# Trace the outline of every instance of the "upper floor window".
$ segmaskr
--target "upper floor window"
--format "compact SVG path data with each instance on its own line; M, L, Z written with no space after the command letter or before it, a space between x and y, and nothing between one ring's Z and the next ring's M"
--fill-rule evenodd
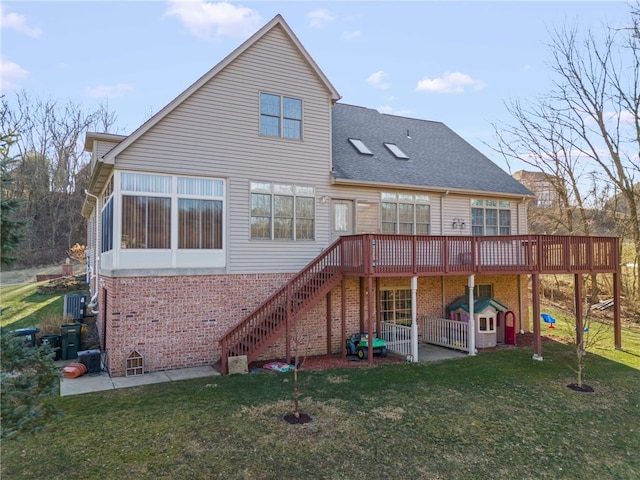
M315 191L313 187L309 186L255 182L251 182L251 239L267 239L314 240L315 216Z
M273 94L260 93L260 131L261 135L280 137L292 139L302 139L302 100Z
M511 235L511 207L509 201L471 199L472 235Z
M382 233L401 234L409 234L428 235L430 232L430 212L429 197L425 195L402 194L390 193L382 193L381 213L382 219Z

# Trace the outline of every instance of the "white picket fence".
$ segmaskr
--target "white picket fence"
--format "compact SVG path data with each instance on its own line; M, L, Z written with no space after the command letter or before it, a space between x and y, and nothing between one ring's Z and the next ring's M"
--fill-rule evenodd
M386 341L386 345L389 352L406 357L411 355L411 326L398 325L381 321L381 330L380 337Z
M421 318L420 333L422 342L448 347L463 351L469 351L468 338L468 330L469 324L465 322L427 316L423 315Z

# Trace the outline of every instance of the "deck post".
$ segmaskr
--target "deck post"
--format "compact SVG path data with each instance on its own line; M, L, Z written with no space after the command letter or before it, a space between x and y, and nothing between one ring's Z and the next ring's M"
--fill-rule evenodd
M575 310L576 319L575 323L576 329L576 344L578 348L582 349L583 337L583 330L584 326L583 321L583 304L582 300L583 286L583 280L581 274L575 274L574 277Z
M332 339L332 294L330 290L326 297L326 323L327 321L326 330L326 337L327 355L331 355Z
M534 349L533 360L543 361L541 349L540 303L540 289L539 274L532 274L532 302L533 318L534 340Z
M613 295L614 303L613 307L614 319L614 342L616 350L623 350L621 343L621 310L620 299L621 301L620 292L621 288L620 285L621 277L618 272L613 272Z
M469 275L468 280L468 288L469 292L468 296L469 306L469 315L468 330L469 328L468 339L469 355L474 356L477 352L475 345L476 345L475 338L474 299L474 275Z
M342 354L345 359L347 355L346 348L346 277L343 276L341 283L341 344Z
M368 275L367 280L367 303L368 325L369 345L368 358L368 362L371 367L373 364L373 344L374 334L373 329L374 325L373 316L373 300L372 296L373 284L371 275Z
M419 362L418 351L418 338L417 315L417 291L418 277L411 277L411 294L412 312L411 335L411 353L413 362Z

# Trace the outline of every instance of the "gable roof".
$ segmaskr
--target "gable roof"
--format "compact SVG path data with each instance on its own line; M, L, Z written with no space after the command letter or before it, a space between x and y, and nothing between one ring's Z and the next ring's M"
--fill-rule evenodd
M474 313L478 313L483 312L489 305L498 311L509 311L508 307L492 297L476 297L474 300ZM461 309L469 313L469 300L467 295L456 298L447 308L450 311Z
M333 175L335 183L377 185L400 188L421 187L441 191L455 191L533 197L532 193L489 159L441 122L436 122L383 114L373 109L337 103L334 107L332 115L333 131ZM363 155L354 148L349 139L359 139L372 151L374 155ZM408 159L397 158L384 143L396 144L406 155Z
M209 81L244 52L250 48L271 30L278 27L282 29L284 33L295 46L314 72L330 93L332 101L336 102L340 99L340 95L304 47L280 14L278 14L270 21L210 70L206 73L157 113L143 124L105 155L111 158L119 154L165 117L186 99Z

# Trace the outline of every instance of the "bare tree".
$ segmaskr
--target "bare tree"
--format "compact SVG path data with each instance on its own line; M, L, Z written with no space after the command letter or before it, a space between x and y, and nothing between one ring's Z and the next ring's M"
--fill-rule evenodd
M569 202L578 209L567 208L562 219L570 233L591 234L590 224L593 216L587 212L597 204L596 200L607 188L625 208L617 208L610 214L615 221L616 233L630 240L634 247L636 265L640 260L640 192L637 185L640 180L640 37L639 31L640 2L631 9L631 27L624 29L605 28L600 32L589 30L582 34L575 29L564 28L553 32L550 45L552 70L555 75L551 90L532 107L524 108L515 102L508 107L515 120L515 125L504 128L494 126L498 135L499 150L508 158L524 161L549 175L560 179L556 190L561 201ZM626 292L630 298L640 298L640 271L636 271L637 280L633 291ZM575 225L574 210L579 213L579 225Z
M20 136L12 147L12 154L18 159L11 173L14 179L12 187L14 196L22 200L22 214L27 222L27 234L18 263L24 265L34 265L61 260L72 245L85 241L86 225L80 214L84 190L88 180L88 155L84 152L83 143L87 131L93 129L108 131L116 121L115 117L105 105L93 112L87 112L81 105L70 102L61 104L54 100L42 100L23 91L16 94L13 102L2 100L1 131L17 131Z

